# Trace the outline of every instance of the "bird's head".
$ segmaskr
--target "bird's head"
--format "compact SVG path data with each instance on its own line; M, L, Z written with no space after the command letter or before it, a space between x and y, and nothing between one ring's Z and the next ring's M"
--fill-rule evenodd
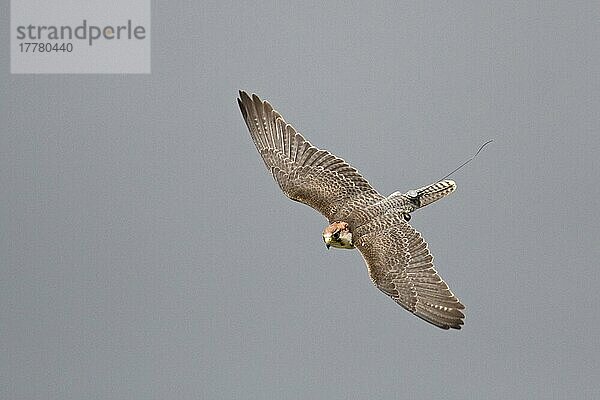
M349 227L347 223L343 222L335 222L324 229L323 233L323 239L328 249L331 246L338 248L349 249L353 249L354 247L352 240L352 234Z

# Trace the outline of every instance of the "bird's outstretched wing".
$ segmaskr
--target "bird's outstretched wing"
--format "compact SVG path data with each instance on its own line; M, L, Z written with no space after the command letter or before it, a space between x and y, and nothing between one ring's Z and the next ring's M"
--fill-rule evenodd
M355 245L361 252L366 262L371 279L377 287L403 307L421 318L443 329L460 329L463 324L464 315L461 311L464 307L437 273L433 264L433 257L420 233L399 217L395 218L388 214L388 216L383 215L378 221L374 221L375 226L370 229L366 228L363 234L356 232Z
M267 101L262 101L256 94L251 96L241 90L238 103L252 138L269 171L285 194L290 198L308 205L317 210L332 222L335 215L342 211L365 206L383 198L360 174L357 170L341 159L325 150L321 150L313 146L275 111Z

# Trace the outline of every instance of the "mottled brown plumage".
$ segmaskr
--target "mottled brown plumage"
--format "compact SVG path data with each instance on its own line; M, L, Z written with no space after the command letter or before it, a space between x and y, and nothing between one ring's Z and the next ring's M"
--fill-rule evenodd
M381 195L362 177L358 171L343 160L328 152L314 147L276 112L268 102L241 91L238 104L256 147L267 167L284 193L293 200L309 205L325 216L331 224L322 232L325 244L341 248L358 248L363 256L373 283L382 291L407 310L421 318L443 329L453 328L460 329L464 319L463 306L440 277L433 266L433 257L421 235L408 224L410 213L451 193L457 187L452 180L444 180L404 194L396 192L387 197Z

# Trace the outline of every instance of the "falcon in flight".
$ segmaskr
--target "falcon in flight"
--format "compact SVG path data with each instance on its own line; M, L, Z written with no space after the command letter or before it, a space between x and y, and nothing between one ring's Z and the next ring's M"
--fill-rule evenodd
M282 117L269 103L240 90L238 102L242 114L257 149L281 190L291 199L306 204L323 214L329 222L322 235L326 246L347 249L358 248L366 263L370 277L375 286L408 311L441 329L460 329L464 322L463 306L437 273L433 264L433 257L420 233L408 223L412 212L455 191L456 185L452 180L445 180L405 193L395 192L386 197L378 193L357 170L338 157L325 150L318 149L310 143L287 122Z

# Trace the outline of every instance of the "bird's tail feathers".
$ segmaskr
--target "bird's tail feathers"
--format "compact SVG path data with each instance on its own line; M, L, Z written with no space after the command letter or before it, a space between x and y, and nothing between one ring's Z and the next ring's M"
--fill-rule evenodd
M438 182L437 182L415 190L409 190L405 195L411 199L416 204L418 208L424 207L452 193L456 188L456 183L452 180L443 180Z

